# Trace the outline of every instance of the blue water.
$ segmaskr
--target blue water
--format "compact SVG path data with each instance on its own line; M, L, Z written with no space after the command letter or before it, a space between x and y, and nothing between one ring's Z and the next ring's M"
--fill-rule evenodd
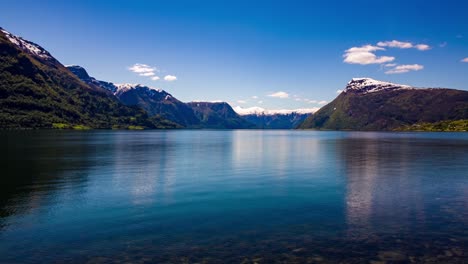
M116 262L147 263L286 263L324 262L365 263L371 261L398 263L414 262L463 263L468 258L468 133L401 133L223 130L216 131L194 130L168 131L84 131L17 131L0 133L2 179L0 199L0 263L112 263Z

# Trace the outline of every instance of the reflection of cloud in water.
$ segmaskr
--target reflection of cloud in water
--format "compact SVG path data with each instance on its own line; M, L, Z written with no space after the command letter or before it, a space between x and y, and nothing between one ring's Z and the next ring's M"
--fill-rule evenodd
M346 198L346 214L349 236L357 238L363 238L370 235L381 233L397 233L423 230L427 222L427 216L433 214L432 210L438 210L434 195L443 190L444 185L438 185L439 180L443 183L448 179L442 178L452 173L448 170L444 172L431 170L432 165L437 162L442 167L450 168L457 164L463 164L460 159L468 159L455 153L452 148L444 146L458 143L449 141L436 143L432 140L427 142L422 139L418 139L391 137L385 137L378 133L350 134L350 137L337 142L338 152L344 162L347 183ZM459 196L464 196L462 191L458 193L450 193L450 199ZM460 168L455 168L454 173L458 173ZM464 150L460 148L456 152Z
M110 162L114 162L113 171L113 187L121 192L130 192L132 203L139 204L144 204L157 202L158 195L161 200L158 202L169 202L171 191L171 187L174 183L175 179L175 174L176 160L174 152L174 148L171 144L171 133L162 133L157 136L151 134L151 138L147 138L145 133L136 133L132 135L124 134L115 136L114 147L115 145L114 155Z
M298 131L272 130L267 133L253 133L249 131L238 130L233 132L233 166L237 168L252 168L268 174L281 180L287 178L291 167L297 169L304 168L317 167L323 158L322 154L319 150L319 144L320 140L313 136Z

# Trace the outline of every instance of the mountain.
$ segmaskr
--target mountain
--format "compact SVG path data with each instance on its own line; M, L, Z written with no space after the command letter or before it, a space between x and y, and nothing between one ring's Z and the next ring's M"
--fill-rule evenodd
M177 127L173 123L158 117L150 118L142 109L125 106L113 97L110 97L106 91L98 87L92 87L82 82L41 46L12 34L0 27L0 128L50 128L54 127L99 128L124 128L141 127L156 128Z
M167 119L177 123L185 127L192 127L200 125L200 121L196 116L193 110L186 104L180 101L165 91L160 89L155 89L142 85L126 84L122 84L117 86L117 90L114 94L120 101L126 105L134 106L138 106L144 109L151 115L159 115Z
M343 92L334 100L306 119L298 128L307 129L352 130L399 130L403 127L409 127L415 124L432 123L448 120L457 120L468 119L468 91L440 88L419 88L374 80L370 78L354 78L347 85Z
M280 114L281 113L273 114L254 114L242 115L242 117L251 123L255 124L256 127L262 129L291 129L295 128L303 122L309 115L309 114L308 114L294 112L290 113Z
M78 65L67 65L66 68L79 78L81 80L90 86L96 89L103 89L107 91L112 94L116 92L118 87L111 82L107 82L99 80L97 80L93 77L90 77L87 72L84 68Z
M70 71L83 81L92 87L98 87L108 91L124 104L130 106L137 106L142 108L147 111L150 115L158 115L183 126L189 128L226 128L230 129L239 128L252 128L254 126L241 117L226 103L211 103L207 102L187 103L182 102L164 90L153 88L138 84L114 84L110 82L101 81L89 76L85 69L76 65L67 66Z
M251 123L255 124L256 127L262 129L291 129L295 128L301 124L311 113L315 112L318 108L303 109L289 110L267 110L260 107L256 107L244 108L237 106L234 110L245 119Z
M182 126L189 127L199 126L200 122L191 108L165 91L160 89L155 89L139 84L116 84L109 82L97 80L93 77L90 77L86 70L82 67L77 65L71 65L66 67L79 78L92 87L97 87L108 91L118 99L119 101L128 106L137 106L147 111L150 116L154 116L158 115Z
M193 109L195 114L201 122L200 127L203 128L217 128L236 129L251 128L255 128L255 125L249 122L236 113L228 103L224 102L191 102L186 104Z

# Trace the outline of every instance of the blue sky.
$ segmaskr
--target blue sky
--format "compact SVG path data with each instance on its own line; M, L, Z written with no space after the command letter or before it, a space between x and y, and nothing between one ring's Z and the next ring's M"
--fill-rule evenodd
M85 67L93 77L117 83L139 83L166 90L182 101L203 100L222 100L244 108L257 106L268 109L291 109L320 107L324 102L333 100L338 89L342 89L352 77L366 77L423 87L446 87L468 90L468 64L461 61L468 56L468 3L463 1L223 1L118 1L11 1L2 4L1 26L15 34L42 45L64 64L77 64ZM156 75L160 80L152 80Z

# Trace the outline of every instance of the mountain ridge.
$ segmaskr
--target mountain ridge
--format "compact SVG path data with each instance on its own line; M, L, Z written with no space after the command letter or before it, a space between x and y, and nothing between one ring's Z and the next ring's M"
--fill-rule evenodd
M226 128L230 129L237 128L252 128L254 124L251 124L235 112L230 105L225 102L214 103L206 102L193 102L185 103L179 100L169 93L164 90L154 88L140 84L131 84L127 83L121 84L115 84L111 82L101 81L89 76L87 72L83 67L76 65L67 66L70 71L83 81L91 85L97 86L110 92L120 101L127 106L137 106L142 108L147 111L150 116L158 115L187 128Z
M432 123L447 120L460 120L468 118L468 91L443 88L419 88L378 81L368 78L353 78L335 99L307 118L298 128L305 129L350 130L397 130L402 127L408 127L417 123Z
M1 28L0 33L0 128L49 128L58 127L97 128L130 128L134 127L149 128L174 128L178 125L158 117L150 117L141 109L125 106L109 95L103 89L87 85L74 75L49 53L39 45L16 36Z

